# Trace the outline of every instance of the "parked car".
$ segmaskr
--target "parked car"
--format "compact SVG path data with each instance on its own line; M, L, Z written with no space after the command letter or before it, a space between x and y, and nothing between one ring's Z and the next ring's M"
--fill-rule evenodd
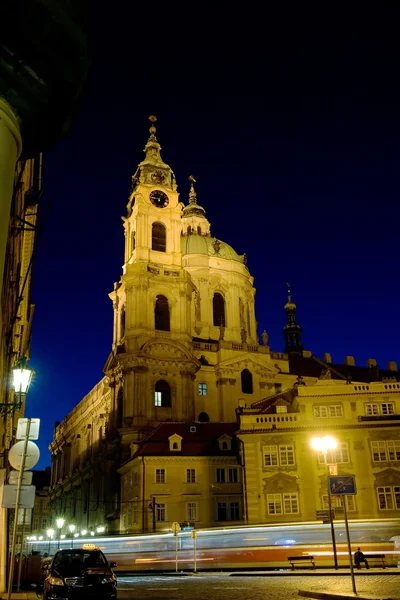
M117 565L113 563L109 563L101 550L90 543L81 548L65 549L57 551L44 575L43 594L43 600L49 600L53 598L60 600L90 599L107 600L117 600L117 578L111 569Z

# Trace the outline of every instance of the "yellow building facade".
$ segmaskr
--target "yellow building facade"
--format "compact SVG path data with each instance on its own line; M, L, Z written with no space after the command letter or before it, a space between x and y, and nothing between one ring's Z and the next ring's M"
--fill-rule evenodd
M328 509L328 465L337 465L337 475L355 475L357 495L347 497L347 508L349 519L400 519L400 437L399 433L400 415L400 384L395 379L367 384L347 383L332 379L321 379L316 385L300 386L254 405L247 409L238 409L239 427L237 435L241 443L247 523L316 521L316 510ZM310 448L313 437L323 437L328 435L337 440L337 449L328 451L327 456ZM332 503L338 518L344 518L340 497L334 497Z

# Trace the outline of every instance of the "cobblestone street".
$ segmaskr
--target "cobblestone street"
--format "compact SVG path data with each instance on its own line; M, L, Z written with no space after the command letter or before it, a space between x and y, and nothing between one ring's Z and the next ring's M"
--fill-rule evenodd
M334 593L351 594L352 589L350 576L301 576L295 577L282 575L277 577L259 576L230 577L228 573L217 574L182 576L166 576L158 575L120 578L118 584L119 590L118 597L122 599L149 600L178 600L189 598L193 600L254 600L286 600L297 597L299 589L311 591L321 591ZM357 575L356 580L357 592L359 596L382 598L400 599L400 576L377 574L369 576Z

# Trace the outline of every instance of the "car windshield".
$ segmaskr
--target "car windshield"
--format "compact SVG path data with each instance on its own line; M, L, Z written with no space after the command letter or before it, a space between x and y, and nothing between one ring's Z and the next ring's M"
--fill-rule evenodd
M107 562L103 554L99 550L83 551L76 551L73 550L58 552L55 556L52 568L62 575L69 576L78 575L90 568L103 567L107 565Z

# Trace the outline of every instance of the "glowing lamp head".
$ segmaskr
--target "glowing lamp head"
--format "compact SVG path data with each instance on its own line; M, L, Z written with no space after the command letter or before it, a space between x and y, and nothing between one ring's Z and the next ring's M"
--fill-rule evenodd
M55 531L54 533L54 529L48 529L47 532L48 539L49 538L51 539L54 535Z
M329 436L325 436L321 438L320 437L312 438L311 442L311 446L313 449L326 454L328 450L334 450L337 446L337 440Z
M22 355L12 370L13 374L13 384L15 393L19 395L19 396L27 394L31 381L33 373L33 370L28 366L26 358Z
M39 536L38 540L40 541L43 540L43 536Z
M86 535L87 534L87 530L85 529L81 531L81 535Z
M105 527L103 526L99 526L96 528L96 532L99 533L104 533L105 529Z
M58 529L61 529L63 526L65 522L65 519L61 518L57 518L56 521L56 525Z
M68 527L69 530L72 534L75 531L76 527L74 524L70 524Z

